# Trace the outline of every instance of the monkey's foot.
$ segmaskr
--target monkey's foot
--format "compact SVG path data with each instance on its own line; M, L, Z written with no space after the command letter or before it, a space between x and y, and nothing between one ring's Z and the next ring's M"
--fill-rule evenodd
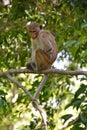
M26 64L26 68L30 70L35 70L36 68L36 67L35 63L31 62L30 62Z

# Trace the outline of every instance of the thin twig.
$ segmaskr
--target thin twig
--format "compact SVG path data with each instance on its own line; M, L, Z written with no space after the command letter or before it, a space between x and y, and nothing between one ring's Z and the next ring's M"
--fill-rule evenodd
M33 106L39 111L42 118L42 121L44 125L45 130L47 130L47 116L45 111L39 104L38 106L38 102L33 102Z
M35 94L34 93L34 98L37 99L39 95L39 94L43 88L43 87L47 80L48 75L45 74L42 79L40 84Z
M79 116L75 117L74 117L66 122L62 127L60 130L64 130L75 123L79 118Z
M10 77L10 73L9 75L7 72L6 77L15 84L25 92L31 100L32 102L34 100L33 96L27 91L26 87L23 86L19 83L21 82L19 82L11 76Z

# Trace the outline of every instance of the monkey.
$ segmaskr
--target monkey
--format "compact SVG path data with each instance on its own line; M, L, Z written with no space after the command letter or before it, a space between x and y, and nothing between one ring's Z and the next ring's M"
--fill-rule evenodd
M31 38L31 42L32 52L31 59L26 65L27 69L39 71L44 70L51 68L52 65L55 60L56 60L57 56L57 47L56 43L55 38L50 31L42 29L42 25L40 25L40 24L36 22L33 22L29 23L29 21L26 25L26 26Z

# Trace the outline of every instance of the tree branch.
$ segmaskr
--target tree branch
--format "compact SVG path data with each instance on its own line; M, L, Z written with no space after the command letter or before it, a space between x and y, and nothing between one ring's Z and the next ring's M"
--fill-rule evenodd
M23 69L11 69L9 70L4 72L0 72L0 77L3 77L7 74L5 73L14 74L27 73L31 73L35 74L39 73L37 74L48 74L49 72L49 74L53 73L56 74L69 75L73 76L76 75L76 76L79 75L83 75L87 76L87 71L75 70L76 71L68 70L64 70L54 69L50 69L39 72L31 71L33 70Z
M68 128L70 126L74 124L79 118L79 116L75 117L74 117L70 119L64 124L60 130L64 130Z
M19 83L21 82L19 82L11 76L9 75L11 74L7 73L6 76L9 80L15 84L24 91L31 100L32 101L34 101L34 99L32 95L27 91L26 87L23 86Z
M50 69L39 72L35 72L31 70L25 69L11 69L9 70L4 72L0 72L0 77L6 77L20 88L24 91L31 100L33 104L33 105L39 112L42 118L42 122L41 125L45 124L44 125L45 130L47 130L47 117L46 113L43 108L39 105L36 99L38 98L39 94L41 91L47 79L48 75L49 72L49 74L53 73L56 74L69 75L74 76L75 74L75 76L79 75L83 75L87 76L87 71L83 71L77 70L73 71L69 70L64 70L54 69ZM10 75L15 74L19 74L21 73L32 73L37 74L35 73L41 74L45 74L44 77L43 77L41 82L35 94L34 95L33 97L28 90L27 90L25 86L23 86L15 79ZM63 128L67 127L70 123L71 125L71 121L69 124L63 126Z
M41 126L43 122L45 130L47 130L47 117L46 113L42 107L40 106L35 98L36 97L38 97L40 91L43 90L41 89L44 87L40 85L38 92L36 91L35 97L32 96L26 88L26 87L21 85L20 82L19 82L15 79L8 73L5 73L5 77L6 77L12 82L15 84L24 91L31 100L33 104L33 105L39 112L42 118L42 121ZM43 86L44 84L46 83L44 82L43 81L46 77L47 80L47 76L44 76L43 80L42 81L43 85L42 83ZM45 79L45 81L46 81L46 80ZM41 87L41 88L40 89L40 87Z
M35 94L34 93L34 98L36 98L37 99L39 95L39 94L43 88L43 87L47 80L48 75L45 74L41 81L41 82Z
M33 106L39 111L42 118L41 126L42 125L44 125L45 130L47 130L47 116L45 111L39 104L38 106L38 102L33 102ZM37 125L35 129L39 126Z

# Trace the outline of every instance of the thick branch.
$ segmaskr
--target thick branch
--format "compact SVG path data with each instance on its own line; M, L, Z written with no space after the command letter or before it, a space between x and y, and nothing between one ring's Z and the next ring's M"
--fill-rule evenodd
M9 70L5 72L0 72L0 77L2 77L6 75L6 73L13 74L27 73L32 73L36 74L34 73L44 74L48 74L49 72L49 74L53 73L57 74L68 75L74 76L74 75L78 76L76 75L83 75L87 76L87 71L75 70L76 71L68 70L64 70L54 69L50 69L39 72L35 72L31 70L25 69L12 69L10 70Z

